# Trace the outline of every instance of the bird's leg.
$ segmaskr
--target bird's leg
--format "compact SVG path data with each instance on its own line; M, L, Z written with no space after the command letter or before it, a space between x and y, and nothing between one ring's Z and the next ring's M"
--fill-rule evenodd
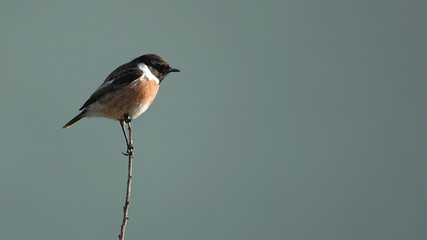
M134 152L134 148L132 136L132 130L130 122L131 121L127 122L128 130L128 135L129 139L128 137L129 142L128 143L128 147L127 152L129 156L132 156Z
M129 149L129 144L127 135L125 131L124 126L125 121L123 120L119 120L120 125L125 138L126 144L126 145ZM127 153L122 152L122 154L127 156Z
M121 120L119 121L122 129L122 131L125 137L127 148L127 153L126 153L121 152L126 156L128 156L133 155L134 149L132 138L132 131L131 126L130 124L131 120L128 114L124 114L124 120ZM126 133L124 127L124 123L126 122L128 126L128 136Z

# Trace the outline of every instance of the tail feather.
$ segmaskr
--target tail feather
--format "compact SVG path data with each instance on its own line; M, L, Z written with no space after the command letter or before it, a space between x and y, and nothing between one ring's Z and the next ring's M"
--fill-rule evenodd
M64 130L66 128L68 128L78 121L86 116L85 113L86 115L86 110L84 110L76 116L63 126Z

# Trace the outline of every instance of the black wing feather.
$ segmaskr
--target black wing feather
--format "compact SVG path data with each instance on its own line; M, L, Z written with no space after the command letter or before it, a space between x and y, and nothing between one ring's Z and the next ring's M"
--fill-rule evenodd
M139 68L128 66L131 64L127 63L119 67L115 70L107 77L102 85L98 87L95 91L79 110L82 110L99 99L102 96L110 92L115 91L129 84L137 79L143 75L143 72Z

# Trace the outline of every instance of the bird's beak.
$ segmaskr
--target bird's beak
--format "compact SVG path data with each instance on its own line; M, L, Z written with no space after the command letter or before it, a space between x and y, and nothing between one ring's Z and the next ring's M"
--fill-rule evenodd
M175 68L172 68L168 71L171 72L182 72L180 70Z

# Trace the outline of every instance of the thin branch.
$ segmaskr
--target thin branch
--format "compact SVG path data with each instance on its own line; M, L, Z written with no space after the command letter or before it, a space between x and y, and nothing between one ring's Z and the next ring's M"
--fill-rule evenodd
M128 138L126 135L124 128L124 121L119 121L126 139L127 148L127 152L126 154L122 153L127 156L128 156L128 172L127 187L125 203L123 209L123 219L121 227L121 231L119 235L119 240L124 240L125 231L127 223L129 219L129 217L128 213L130 200L131 191L132 175L132 168L134 149L132 137L132 131L130 123L130 121L127 122L128 130Z

